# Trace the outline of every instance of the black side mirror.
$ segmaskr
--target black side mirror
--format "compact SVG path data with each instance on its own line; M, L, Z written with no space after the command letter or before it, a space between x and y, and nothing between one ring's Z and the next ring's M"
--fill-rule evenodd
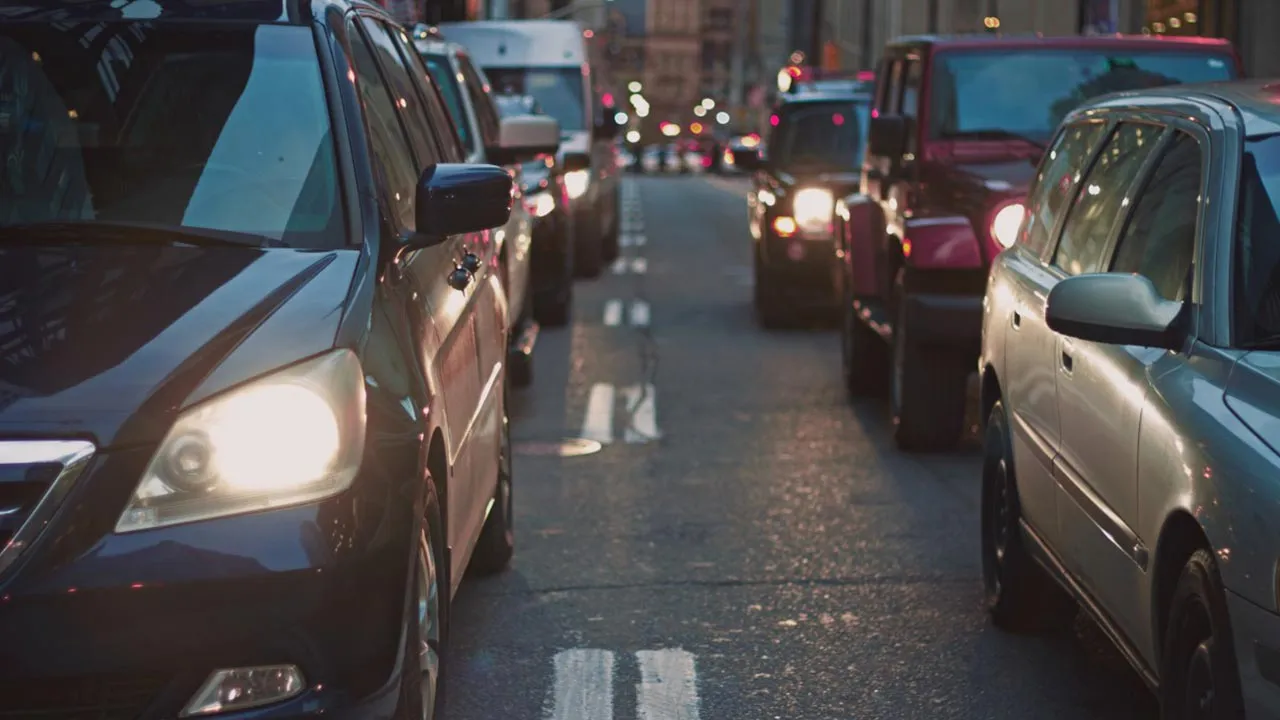
M438 164L425 168L416 190L415 216L417 232L410 242L418 248L437 244L452 235L477 232L505 225L509 219L513 201L512 178L505 169L493 165L473 164Z
M591 166L591 158L588 153L579 151L573 151L564 153L562 164L564 172L571 172L581 170L589 170Z
M905 118L901 116L884 115L871 118L869 126L868 149L873 156L890 158L896 162L900 160L906 149L907 125Z
M733 162L735 166L743 170L750 171L754 171L760 168L763 164L761 156L757 149L750 148L732 148Z

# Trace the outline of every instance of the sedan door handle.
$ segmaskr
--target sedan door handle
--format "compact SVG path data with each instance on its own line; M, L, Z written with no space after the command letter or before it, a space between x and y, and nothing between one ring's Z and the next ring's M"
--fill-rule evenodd
M477 273L480 269L481 265L480 259L474 254L469 252L464 255L460 266L473 274Z
M458 291L464 291L471 282L473 278L473 274L464 267L457 267L447 276L447 284L452 288Z
M1021 319L1021 313L1016 310L1012 312L1012 317L1011 321L1013 329L1020 329Z
M1073 358L1068 352L1064 351L1061 354L1061 360L1063 369L1068 373L1071 373L1073 369Z

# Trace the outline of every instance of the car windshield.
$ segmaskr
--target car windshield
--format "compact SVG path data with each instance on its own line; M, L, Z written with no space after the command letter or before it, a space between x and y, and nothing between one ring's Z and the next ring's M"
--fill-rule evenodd
M769 163L779 170L796 172L850 171L860 168L863 144L869 112L867 103L840 102L803 103L779 114L779 122L770 140Z
M538 104L532 97L515 95L495 95L494 100L502 117L508 117L529 114L546 115Z
M1243 342L1280 335L1280 242L1276 242L1280 235L1280 134L1247 142L1242 163L1237 233L1238 251L1236 294L1236 334Z
M585 129L584 86L581 70L577 68L497 68L485 67L484 71L495 91L502 94L528 95L532 97L544 111L559 122L562 131L579 131Z
M9 162L0 177L0 227L77 223L90 238L95 223L206 230L243 235L252 243L328 249L345 245L344 219L325 94L311 30L301 27L237 24L149 24L122 22L102 24L11 24L0 30L0 153ZM115 229L103 237L119 238Z
M453 71L447 56L424 53L423 57L430 73L440 89L463 146L469 150L474 149L470 126L465 113L461 93L459 74Z
M1235 73L1233 59L1222 52L1127 52L1037 49L1027 50L941 52L937 57L933 74L930 110L930 137L942 139L997 134L1022 136L1040 144L1048 141L1064 116L1087 99L1106 93L1182 83L1210 82L1232 79Z

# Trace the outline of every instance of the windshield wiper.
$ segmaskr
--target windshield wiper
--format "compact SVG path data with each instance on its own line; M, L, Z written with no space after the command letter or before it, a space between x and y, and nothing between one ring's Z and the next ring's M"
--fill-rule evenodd
M999 140L1016 140L1032 145L1041 150L1046 149L1044 144L1027 136L1007 130L995 128L968 130L950 132L942 134L945 139L960 139L965 138Z
M266 236L230 231L139 223L100 221L54 221L0 226L0 244L19 244L33 242L55 242L77 244L134 244L138 243L157 244L184 244L197 246L268 247L287 247L284 243Z

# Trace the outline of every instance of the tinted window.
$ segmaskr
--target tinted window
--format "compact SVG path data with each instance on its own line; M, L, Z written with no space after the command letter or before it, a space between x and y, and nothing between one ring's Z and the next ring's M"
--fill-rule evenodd
M402 27L389 28L396 48L409 72L412 82L422 101L437 144L442 162L463 162L466 154L462 147L453 122L444 107L442 99L436 86L411 40Z
M310 29L267 25L237 27L171 24L111 34L112 53L105 53L101 43L80 42L65 28L47 24L16 24L0 28L0 156L7 160L0 178L0 225L52 222L138 223L249 234L245 242L278 241L293 247L328 248L347 244L328 107Z
M1246 142L1241 175L1237 257L1236 331L1242 341L1280 335L1280 202L1280 136L1271 136Z
M1201 184L1201 158L1199 146L1194 137L1178 132L1173 144L1159 160L1136 203L1132 214L1118 244L1111 271L1139 273L1149 278L1165 299L1181 300L1189 288L1187 282L1193 258Z
M866 105L850 102L834 103L800 103L779 112L780 120L771 137L769 147L769 160L771 165L779 169L792 172L853 171L861 167L861 160L863 129L867 122L868 109Z
M478 149L473 138L470 125L465 113L458 76L452 69L447 57L438 55L424 55L429 72L439 88L463 145L470 151Z
M1101 137L1105 127L1104 123L1090 123L1066 127L1059 136L1054 146L1050 148L1036 178L1034 188L1030 194L1029 216L1022 242L1035 253L1041 253L1047 245L1054 229L1077 185L1093 148Z
M908 120L908 127L906 149L908 153L918 152L916 127L918 122L919 102L919 95L922 82L923 70L923 63L919 60L908 60L901 103L900 114Z
M1069 212L1054 259L1054 264L1073 275L1099 271L1107 243L1131 187L1162 129L1154 126L1124 123L1113 132L1081 184L1074 203Z
M412 152L401 125L392 96L383 82L371 51L359 32L351 32L352 58L357 74L357 86L363 102L366 122L369 133L370 149L381 177L381 193L392 214L398 230L411 232L415 229L414 204L418 174Z
M901 61L894 61L889 78L886 94L883 100L883 106L888 114L897 114L900 108L904 63Z
M939 53L936 57L931 87L930 136L944 138L995 130L1017 133L1043 143L1050 137L1066 114L1087 99L1109 92L1173 84L1229 80L1234 73L1231 57L1220 53L1180 52L1111 52L1078 50L1019 50Z
M410 139L418 164L419 169L439 162L439 151L431 135L431 129L420 98L414 87L410 72L394 43L386 24L365 18L362 23L371 40L384 75L394 96L402 122Z
M487 83L483 77L479 75L466 57L460 54L458 58L458 63L463 75L463 87L471 98L473 110L476 114L486 145L497 142L499 129L499 120L488 94L489 88Z
M563 131L584 131L586 119L583 76L578 68L485 68L485 74L489 79L495 91L505 94L530 95L547 113L558 121Z

